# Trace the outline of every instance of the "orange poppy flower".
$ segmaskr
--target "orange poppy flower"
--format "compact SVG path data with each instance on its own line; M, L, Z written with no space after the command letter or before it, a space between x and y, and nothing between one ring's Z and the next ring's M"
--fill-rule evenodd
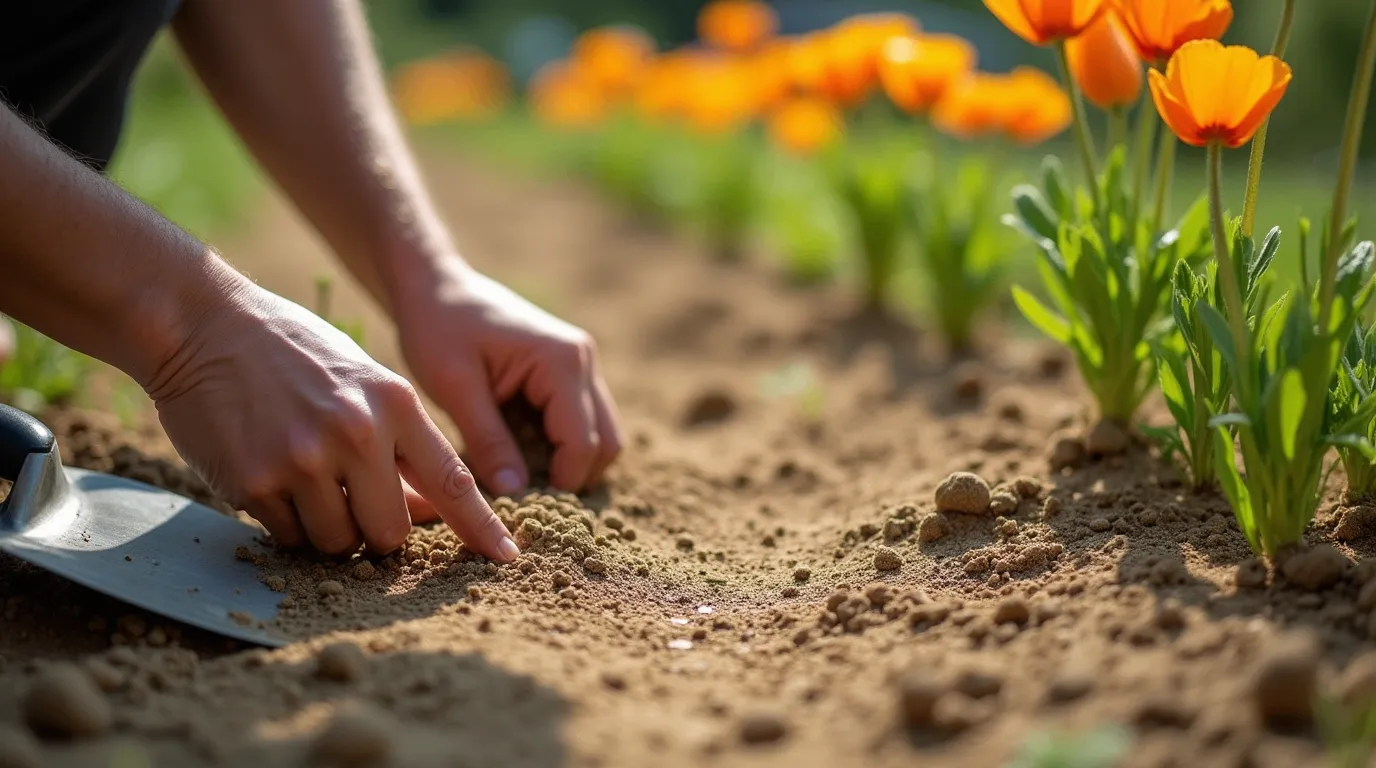
M1281 100L1292 78L1290 66L1272 55L1261 56L1246 46L1225 46L1213 39L1188 42L1170 59L1165 75L1153 69L1149 74L1153 99L1162 118L1181 141L1196 147L1218 142L1230 148L1237 148L1248 142Z
M1009 29L1027 41L1039 46L1076 37L1093 24L1108 6L1109 0L984 0L986 7Z
M1123 30L1115 12L1105 14L1083 34L1067 42L1067 54L1071 73L1087 99L1102 109L1109 110L1134 104L1140 97L1143 81L1141 60L1129 37Z
M754 50L775 33L778 25L777 15L769 5L758 0L713 0L702 9L697 20L698 33L701 40L712 46L730 51L743 52Z
M806 93L819 92L825 75L826 63L826 32L815 32L786 43L786 54L784 64L790 86L795 90Z
M781 103L789 96L793 86L790 69L790 61L792 45L789 41L775 40L767 44L747 59L751 79L756 85L759 101L763 108L771 108Z
M892 37L883 46L878 65L879 78L887 95L895 105L909 113L925 111L938 101L950 85L972 71L976 62L976 51L969 42L955 35L920 35Z
M920 30L915 20L903 14L883 13L851 17L824 34L821 40L822 71L819 86L821 93L837 104L848 108L858 106L870 96L878 82L879 58L886 42L893 37L917 35Z
M553 127L577 129L598 125L610 112L610 104L605 94L589 76L568 62L560 61L548 64L541 69L532 80L528 95L531 110L539 120Z
M767 128L770 137L775 144L794 154L808 156L835 142L843 133L843 120L839 111L827 101L814 97L800 97L788 101L770 115Z
M931 120L937 128L948 135L967 140L976 139L1000 130L1004 124L1009 94L1009 76L976 72L952 84L931 110Z
M507 71L498 61L477 50L463 49L432 59L415 62L403 66L394 77L393 88L399 110L408 121L417 124L428 124L457 119L473 119L488 116L500 109L508 99L510 86Z
M1028 67L1018 67L1009 77L1007 88L1008 99L1003 127L1006 134L1016 142L1026 145L1039 144L1061 133L1071 125L1073 116L1070 98L1054 78L1039 69Z
M708 135L727 133L740 128L757 116L760 108L758 89L751 79L748 66L739 59L701 57L696 63L683 84L684 110L689 126L697 132Z
M1126 30L1134 41L1143 59L1157 66L1166 62L1185 44L1193 40L1221 38L1232 22L1233 12L1230 0L1115 0Z
M636 28L627 26L614 26L594 29L584 33L574 43L571 59L574 65L585 72L597 85L609 94L620 95L629 91L643 73L646 66L655 54L655 43L648 35Z

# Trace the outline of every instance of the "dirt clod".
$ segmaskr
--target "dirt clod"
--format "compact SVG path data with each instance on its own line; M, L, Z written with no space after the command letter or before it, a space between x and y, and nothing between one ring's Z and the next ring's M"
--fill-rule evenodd
M762 711L750 714L743 718L740 725L740 736L743 743L755 745L773 743L783 740L787 736L789 729L787 720L782 714L775 712Z
M351 576L355 579L361 581L369 581L373 579L377 576L377 570L373 563L367 560L361 560L351 569Z
M1066 469L1076 469L1084 464L1087 454L1087 449L1085 443L1080 437L1075 435L1064 434L1053 439L1048 458L1049 465L1052 471L1060 471Z
M1302 632L1276 640L1264 653L1255 670L1252 689L1255 704L1263 722L1275 729L1308 725L1313 719L1313 705L1318 687L1318 665L1322 650L1316 638L1311 634Z
M367 660L361 648L351 642L338 642L325 646L316 655L316 676L321 679L350 684L363 678L367 668Z
M914 728L926 728L932 724L936 704L944 692L944 688L930 672L924 669L909 671L898 682L898 698L900 715L907 726Z
M41 768L43 763L39 745L29 733L19 728L0 724L0 768Z
M1334 531L1334 537L1341 541L1354 541L1364 539L1376 534L1376 507L1364 504L1343 509Z
M902 568L903 562L902 558L897 551L892 548L886 546L882 546L878 548L874 557L874 565L875 569L882 572L896 571Z
M1250 589L1258 589L1266 586L1269 573L1266 563L1258 558L1248 558L1237 565L1234 575L1234 581L1239 588Z
M991 495L988 484L979 476L969 472L956 472L948 476L937 488L934 494L934 499L938 511L945 511L969 514L983 514L989 508Z
M113 721L111 709L104 695L87 674L76 666L66 663L58 663L45 668L35 677L24 697L22 704L25 721L39 735L68 739L98 738L110 729Z
M356 700L341 704L324 728L318 732L311 744L311 754L318 763L343 768L362 768L366 766L385 766L390 762L394 748L392 732L397 728L389 714L373 706Z
M603 560L593 557L586 557L583 562L583 567L590 573L601 575L606 574L608 570L608 565Z
M1042 481L1036 478L1028 476L1020 476L1015 478L1012 484L1013 490L1020 496L1025 499L1034 499L1042 494L1044 487Z
M1030 620L1031 612L1028 602L1025 598L1018 596L1010 596L1001 601L996 608L993 616L995 624L1009 624L1024 625Z
M1119 424L1111 420L1099 420L1089 431L1085 437L1085 449L1090 456L1101 457L1121 455L1129 448L1130 438L1126 430Z
M794 580L801 583L809 580L812 574L811 569L801 565L800 567L796 568L793 574Z
M922 543L929 543L937 541L941 539L945 533L945 531L940 514L929 514L922 519L918 527L918 540Z
M720 423L731 419L739 408L733 394L722 389L711 389L699 393L689 403L685 409L681 421L682 425L689 428Z
M1318 591L1339 582L1352 566L1352 561L1329 544L1319 544L1293 555L1285 561L1281 568L1282 573L1288 581L1310 591Z

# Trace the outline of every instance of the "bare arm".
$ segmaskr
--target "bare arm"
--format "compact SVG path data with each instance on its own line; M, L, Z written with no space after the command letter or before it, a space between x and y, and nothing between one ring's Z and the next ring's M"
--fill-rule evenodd
M456 258L448 234L433 210L388 100L361 8L352 0L186 0L175 19L174 30L191 63L240 136L373 297L391 313L404 293L434 283L437 260Z
M403 544L411 523L399 471L476 551L506 562L518 553L456 454L424 412L410 385L376 364L344 335L302 308L262 290L228 266L213 251L62 152L6 107L0 107L0 309L66 344L123 369L147 390L174 445L191 466L230 502L256 516L284 545L310 543L330 553L350 553L362 542L386 552Z
M361 282L396 321L405 358L421 386L456 420L478 478L497 493L515 494L527 485L529 474L496 404L520 392L544 412L546 433L555 446L551 482L573 491L596 483L619 453L622 440L613 402L597 367L595 350L586 333L551 316L474 271L456 252L426 193L386 95L360 2L349 0L185 0L173 24L179 40L203 82L250 148Z
M0 104L0 308L66 345L121 368L145 387L152 385L159 371L192 332L206 312L224 306L248 283L204 245L105 179L69 157L8 108Z

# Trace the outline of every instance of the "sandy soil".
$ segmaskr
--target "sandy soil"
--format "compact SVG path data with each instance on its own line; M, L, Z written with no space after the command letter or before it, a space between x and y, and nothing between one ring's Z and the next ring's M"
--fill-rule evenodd
M591 329L625 414L633 445L607 489L582 499L537 493L494 503L527 549L510 567L481 561L441 528L417 530L403 553L350 563L263 555L263 580L285 593L276 627L298 641L276 652L234 647L0 558L0 765L1001 766L1034 733L1121 724L1133 738L1124 766L1302 766L1323 764L1308 700L1316 693L1348 697L1376 690L1376 567L1368 512L1330 503L1311 537L1317 544L1272 575L1254 561L1224 502L1215 495L1193 495L1137 442L1116 456L1075 455L1084 448L1085 400L1061 357L1037 342L990 338L984 356L952 364L929 339L898 321L859 314L840 295L782 287L767 268L714 266L703 252L616 212L577 185L518 181L478 163L432 155L431 177L467 255L552 310ZM150 480L205 499L204 487L185 476L156 433L138 434L96 415L53 414L68 461ZM319 246L278 202L264 203L260 226L224 250L265 284L308 304L314 278L329 269ZM365 317L370 349L390 365L394 344L378 315L345 287L340 312ZM1096 434L1090 447L1115 455L1125 436ZM972 472L953 483L940 512L937 487L953 472Z

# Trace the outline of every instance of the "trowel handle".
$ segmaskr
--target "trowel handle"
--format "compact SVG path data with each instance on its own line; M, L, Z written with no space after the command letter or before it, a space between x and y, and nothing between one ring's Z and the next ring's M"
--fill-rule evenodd
M28 456L35 453L45 454L51 451L55 443L55 436L42 422L27 413L6 405L0 404L0 479L15 481Z

